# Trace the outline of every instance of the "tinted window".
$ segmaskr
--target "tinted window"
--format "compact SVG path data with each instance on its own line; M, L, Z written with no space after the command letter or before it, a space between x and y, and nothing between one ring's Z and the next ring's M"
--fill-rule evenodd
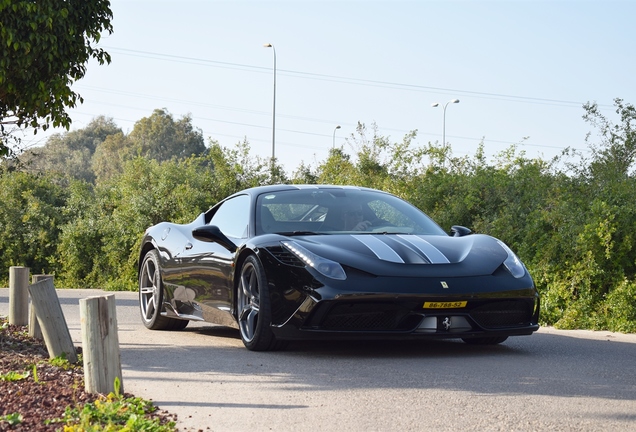
M330 188L303 190L288 190L263 194L258 197L256 209L256 233L308 231L319 233L334 233L352 231L346 215L358 218L363 221L369 221L372 225L365 230L369 232L405 234L447 235L440 227L416 207L390 194L367 190Z
M213 216L209 224L218 226L221 231L227 236L238 238L246 238L249 218L250 200L248 195L241 195L225 201Z

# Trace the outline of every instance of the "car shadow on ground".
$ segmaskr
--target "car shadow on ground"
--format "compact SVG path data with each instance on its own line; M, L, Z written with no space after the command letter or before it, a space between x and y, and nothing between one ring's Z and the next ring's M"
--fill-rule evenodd
M122 345L122 358L143 356L144 360L127 366L129 372L158 370L181 372L183 381L207 379L211 376L266 377L276 382L294 383L305 390L321 390L337 388L345 385L351 388L373 386L391 388L438 388L494 394L544 394L564 397L583 396L636 401L636 367L633 362L617 364L615 359L633 359L634 344L604 340L594 340L539 333L529 336L512 337L502 344L493 346L472 346L457 340L363 341L293 341L284 350L269 352L252 352L244 348L237 329L215 326L190 327L181 332L165 332L159 354L152 346ZM187 343L191 337L196 339L191 346ZM538 369L538 363L551 366Z

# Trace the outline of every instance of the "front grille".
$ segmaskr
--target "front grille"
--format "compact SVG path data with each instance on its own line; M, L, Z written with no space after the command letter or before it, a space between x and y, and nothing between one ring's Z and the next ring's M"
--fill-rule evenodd
M383 331L410 330L417 326L421 320L421 316L413 314L407 309L391 303L368 303L361 304L349 303L334 305L322 318L317 327L324 330L341 331Z
M492 302L475 308L469 313L473 320L483 328L492 329L523 326L529 325L532 317L532 303L522 300L506 301Z

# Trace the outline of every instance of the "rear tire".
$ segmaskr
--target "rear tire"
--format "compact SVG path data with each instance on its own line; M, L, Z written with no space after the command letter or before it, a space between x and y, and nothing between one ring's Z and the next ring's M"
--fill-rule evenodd
M262 265L256 256L250 255L245 260L241 268L237 289L237 315L241 338L246 348L253 351L267 351L280 349L284 346L283 342L276 339L270 327L272 319L269 292L266 277Z
M506 336L502 336L498 337L489 337L469 338L465 338L461 339L467 344L474 345L494 345L499 344L507 340L509 338Z
M151 250L145 256L142 263L139 274L139 296L140 312L143 324L149 329L154 330L182 330L188 325L189 321L165 317L161 315L163 308L163 286L159 261L159 256L156 250Z

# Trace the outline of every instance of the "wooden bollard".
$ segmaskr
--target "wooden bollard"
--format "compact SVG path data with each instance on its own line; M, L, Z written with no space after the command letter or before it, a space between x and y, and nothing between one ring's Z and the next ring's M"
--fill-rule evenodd
M30 309L29 316L28 331L30 337L43 340L43 336L42 331L40 326L35 312L35 308L32 306ZM32 285L42 280L49 279L53 280L54 276L53 275L40 274L36 275L32 275Z
M82 339L85 388L86 393L96 393L107 394L115 391L115 378L120 381L119 393L123 394L124 390L122 377L117 325L115 296L111 294L106 296L85 298L80 300L80 315Z
M29 286L29 292L31 295L32 303L43 334L43 338L48 350L50 358L59 357L65 355L67 360L71 363L77 363L77 354L56 292L53 283L53 279L46 279Z
M30 271L28 267L15 266L11 266L9 270L9 324L21 326L25 326L28 324L29 274Z

